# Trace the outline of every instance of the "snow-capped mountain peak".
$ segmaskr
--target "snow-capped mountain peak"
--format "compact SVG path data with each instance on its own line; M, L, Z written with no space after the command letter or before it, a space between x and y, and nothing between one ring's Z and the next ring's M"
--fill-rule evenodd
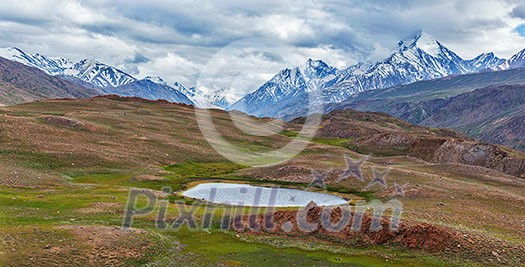
M282 70L270 80L271 82L278 83L285 83L298 85L301 81L301 72L299 68L297 67L293 67L295 68L286 68Z
M4 48L0 49L0 56L6 58L10 60L16 61L29 66L38 68L50 75L57 75L62 74L65 69L70 68L73 64L70 60L63 58L58 57L56 58L48 57L37 53L33 55L25 52L17 47L13 47L9 48Z
M166 82L159 76L147 76L143 79L148 80L155 83L163 85L168 85L167 82Z
M15 47L0 49L0 56L33 67L40 69L50 75L63 75L72 76L81 80L95 85L98 87L117 87L137 80L121 70L94 60L85 59L75 63L68 59L60 57L50 57L37 53L33 54L27 53L20 49Z
M16 47L10 48L0 48L0 57L19 62L26 65L37 68L53 76L59 75L71 81L90 87L90 86L104 94L116 94L124 96L136 96L154 100L161 99L189 104L195 104L200 107L226 108L241 96L233 96L225 90L197 90L193 87L188 89L183 85L179 83L175 83L171 86L159 76L148 76L141 80L136 79L122 70L92 59L84 59L74 63L68 59L57 57L48 57L39 53L33 54L27 53Z
M91 83L103 88L106 87L118 87L138 80L126 73L116 68L94 60L84 59L74 64L73 68L65 72L66 75L72 75L77 77L84 81Z
M403 40L398 43L398 50L393 52L388 58L373 64L367 64L363 63L352 66L343 71L333 79L327 82L324 87L327 88L324 93L327 102L338 102L363 91L380 89L398 85L411 83L417 81L438 78L453 74L463 74L469 72L468 66L464 60L446 47L430 35L422 31L420 31L415 34Z
M525 67L525 49L522 50L515 54L509 59L497 67L497 69L503 70L508 69Z
M300 70L307 80L314 79L320 79L325 78L325 77L330 75L334 75L337 73L337 69L328 65L328 64L321 60L314 60L310 58L309 58L305 64L300 68Z
M510 61L514 61L518 60L522 59L521 60L525 59L525 49L524 49L520 51L514 55L508 60Z
M505 60L497 57L494 53L490 52L491 53L483 53L472 59L467 61L467 65L468 65L470 70L475 72L493 69L495 69L500 65L505 62Z
M185 94L188 98L196 104L196 106L203 108L214 108L225 109L238 99L230 95L226 89L208 88L201 87L197 89L196 87L190 87L188 88L181 84L177 82L173 83L173 87Z
M315 70L313 69L326 69L331 68L328 64L321 60L315 60L311 58L309 58L306 62L306 63L300 68L304 70L309 69Z
M239 110L247 112L254 115L264 115L264 110L271 107L274 103L318 89L329 80L334 78L339 71L335 68L330 66L322 60L318 60L308 59L305 64L300 67L287 68L283 69L271 79L265 83L255 91L245 96L233 104L227 109L234 110Z
M398 45L400 51L404 51L415 48L423 51L432 56L437 57L441 54L442 46L435 38L428 34L422 31L418 31L416 34L406 39L399 42Z
M407 84L419 81L439 78L451 75L458 75L481 71L498 65L503 61L491 53L483 54L471 60L464 60L429 34L419 30L417 33L399 42L397 48L386 59L376 62L364 62L356 64L340 71L335 70L322 62L309 59L301 68L291 68L283 70L254 92L249 94L233 105L228 109L237 109L258 116L289 116L291 111L292 116L303 116L299 112L306 102L309 82L317 80L320 84L316 87L322 90L323 99L324 103L337 103L362 92L370 90L377 90L399 85ZM516 58L523 58L525 64L525 51Z
M194 87L188 88L179 83L175 83L171 86L159 76L148 76L141 80L136 79L122 70L92 59L84 59L74 63L67 59L59 57L48 57L39 53L31 54L25 52L21 49L13 47L11 48L0 48L0 57L19 62L26 65L40 69L50 75L57 76L64 76L64 78L98 90L104 94L116 94L126 96L136 96L154 100L161 99L189 104L195 104L200 107L225 108L240 97L232 96L225 90L196 90Z

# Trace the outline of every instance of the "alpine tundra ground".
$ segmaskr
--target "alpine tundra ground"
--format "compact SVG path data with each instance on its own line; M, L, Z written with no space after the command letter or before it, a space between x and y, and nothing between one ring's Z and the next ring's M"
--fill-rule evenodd
M262 265L345 266L522 266L525 262L525 195L525 180L493 169L456 163L430 163L413 156L373 154L363 165L363 176L372 177L372 167L380 170L391 169L387 177L389 187L385 189L352 179L336 180L337 175L346 168L344 154L355 161L364 157L352 144L352 138L317 138L297 157L278 166L249 168L232 163L218 155L203 138L195 120L193 107L131 98L100 97L89 100L49 100L0 108L0 216L0 264L7 266L79 266L123 265L128 266L257 266ZM181 199L189 206L196 201L160 191L164 185L177 192L198 183L214 181L247 183L305 189L311 181L311 170L326 174L327 191L355 201L377 199L385 202L392 198L392 184L405 185L402 195L396 197L403 203L402 230L396 233L373 233L367 232L330 234L320 231L307 234L296 231L222 231L216 224L208 231L190 231L183 225L180 229L162 230L154 226L158 207L150 214L136 217L130 230L122 231L121 226L130 187L152 190L159 198L174 202ZM248 136L236 129L225 111L213 110L212 115L217 128L231 142L260 152L284 146L295 134L294 125L288 125L288 131L269 137ZM288 208L278 210L276 221L292 218L296 210ZM170 203L168 221L178 217L178 208ZM373 121L379 128L393 124L389 121ZM215 216L218 222L221 212L227 207L217 206ZM203 219L204 207L195 212L196 219ZM522 153L509 150L515 157L523 159ZM316 208L312 208L307 216L316 217Z

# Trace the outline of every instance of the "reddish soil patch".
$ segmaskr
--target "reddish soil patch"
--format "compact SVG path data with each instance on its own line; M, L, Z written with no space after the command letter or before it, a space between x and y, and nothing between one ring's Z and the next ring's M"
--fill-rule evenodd
M352 220L344 227L338 231L332 231L323 227L321 215L324 208L311 203L311 204L303 210L306 212L306 222L319 225L315 230L305 232L298 224L298 211L276 211L273 217L274 227L268 232L295 235L312 235L320 238L347 244L358 245L393 245L413 249L420 249L431 252L436 252L443 251L463 236L460 232L448 228L436 226L424 223L414 223L403 221L399 226L397 230L390 230L390 220L386 216L380 219L380 228L376 231L372 230L373 217L367 213L363 214L361 226L355 230L352 227ZM341 220L343 212L342 207L336 207L331 210L330 217L330 221L334 226ZM259 215L256 219L259 225L264 225L265 219L265 215ZM243 220L247 226L250 218L246 217ZM355 213L351 212L351 218L354 218ZM233 227L242 230L234 224Z
M467 234L451 228L407 220L403 219L397 229L390 230L390 217L385 215L379 220L380 228L376 231L372 230L373 218L371 214L367 213L362 214L362 222L360 227L354 230L352 226L355 213L351 212L351 219L347 225L338 231L329 230L323 227L322 218L322 211L327 207L321 207L312 203L303 209L307 223L318 224L317 228L306 231L301 228L298 223L298 211L275 211L273 218L273 227L268 229L264 228L267 219L266 215L258 215L253 218L246 216L240 220L234 220L231 227L238 232L244 232L249 235L273 234L300 237L311 237L321 240L353 246L365 246L376 245L389 246L413 250L420 250L429 253L444 256L467 258L477 262L508 264L507 266L523 266L519 264L525 263L524 247L517 245L511 245L493 240L489 240L480 235ZM334 226L341 220L343 212L342 207L335 207L330 210L330 221ZM260 229L253 228L254 219ZM250 229L243 228L252 225Z

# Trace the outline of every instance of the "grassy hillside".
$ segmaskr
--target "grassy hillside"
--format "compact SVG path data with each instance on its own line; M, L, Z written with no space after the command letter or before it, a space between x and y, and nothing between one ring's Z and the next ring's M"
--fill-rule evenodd
M344 154L356 160L364 156L345 147L347 138L319 136L298 157L277 166L249 168L229 162L221 156L205 141L195 120L193 107L131 98L101 97L90 100L50 100L0 108L0 213L0 265L47 265L60 264L64 266L141 265L148 263L154 266L270 266L290 264L309 266L384 266L388 261L389 266L477 266L497 265L518 266L525 262L523 211L525 180L492 169L451 163L429 163L412 157L380 155L372 156L364 165L363 173L368 179L372 167L382 170L391 168L388 178L389 185L406 184L406 195L400 198L404 208L403 219L410 225L423 227L427 224L452 234L456 238L444 248L427 250L419 247L409 248L399 243L376 245L362 239L355 239L352 244L339 237L322 234L289 235L280 233L222 231L214 228L210 231L166 230L155 229L155 213L135 219L132 231L120 231L128 190L133 187L151 190L161 198L171 201L182 200L189 205L193 200L160 191L163 186L170 186L175 192L202 182L216 181L271 185L303 189L311 182L311 169L327 174L328 192L353 199L378 199L387 202L391 197L391 188L369 187L354 179L339 181L335 178L345 167ZM249 136L237 129L224 111L211 110L217 128L230 142L261 152L284 146L296 135L294 125L287 125L288 131L268 137ZM367 123L377 125L376 129L394 128L416 133L421 130L397 120L387 121L381 119ZM427 238L424 233L412 232L407 236L414 238ZM168 219L176 219L178 212L172 206ZM202 216L204 211L198 208L197 217ZM442 131L446 135L458 134L451 131ZM226 208L218 206L218 214ZM286 208L283 212L294 212Z

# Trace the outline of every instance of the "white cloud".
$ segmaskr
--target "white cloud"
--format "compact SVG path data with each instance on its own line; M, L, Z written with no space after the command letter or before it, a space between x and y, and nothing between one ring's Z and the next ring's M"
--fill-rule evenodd
M17 46L31 52L38 52L54 56L64 56L72 59L93 58L137 73L138 78L150 75L159 75L169 82L178 81L188 86L193 86L203 68L221 48L241 38L262 37L269 44L282 43L274 54L281 56L281 61L268 54L255 54L242 57L238 55L218 55L218 59L228 63L223 75L214 78L214 87L233 86L231 90L238 94L251 91L282 68L303 64L307 58L322 59L336 67L344 67L366 59L378 60L385 57L399 40L419 29L425 30L461 56L471 58L482 52L494 51L498 56L508 57L525 47L525 39L514 31L517 26L524 23L524 6L517 0L496 1L456 0L434 1L405 0L361 1L332 0L322 1L247 1L236 0L223 2L207 0L197 2L186 0L177 1L165 0L148 1L128 0L107 1L99 0L72 1L64 0L29 0L0 5L0 47ZM148 61L131 61L138 54L144 56Z
M156 57L152 60L138 66L141 77L148 76L161 76L168 82L173 83L177 81L183 84L190 85L192 84L200 71L201 65L182 56L171 52L169 52L165 55Z

